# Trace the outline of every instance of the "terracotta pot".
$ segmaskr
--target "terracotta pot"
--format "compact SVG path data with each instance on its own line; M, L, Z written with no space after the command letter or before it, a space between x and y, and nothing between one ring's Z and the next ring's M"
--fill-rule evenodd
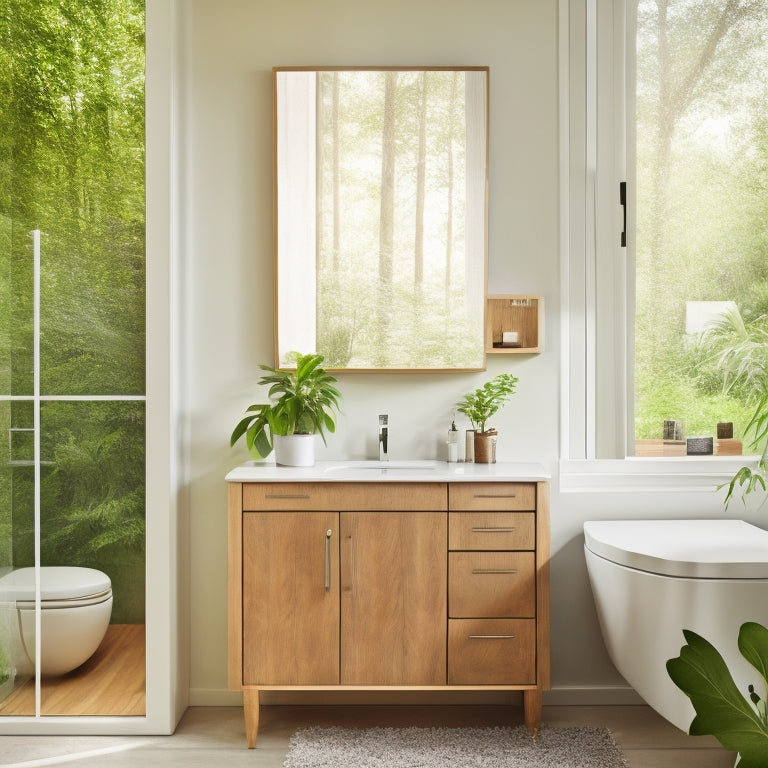
M497 431L492 429L485 432L476 432L474 440L474 459L475 463L496 463L496 451Z
M313 466L315 461L314 446L314 435L294 434L286 436L273 435L273 444L276 464L284 466Z

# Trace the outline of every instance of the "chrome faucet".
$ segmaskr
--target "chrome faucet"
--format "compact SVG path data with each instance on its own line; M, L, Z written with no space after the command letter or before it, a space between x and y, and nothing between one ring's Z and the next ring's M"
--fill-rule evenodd
M381 414L379 417L379 461L388 461L388 414Z

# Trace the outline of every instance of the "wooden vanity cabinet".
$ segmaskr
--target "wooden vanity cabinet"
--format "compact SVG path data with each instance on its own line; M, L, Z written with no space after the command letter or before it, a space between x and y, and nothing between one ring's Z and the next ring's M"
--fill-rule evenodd
M481 688L523 690L526 725L535 732L541 720L541 689L549 687L548 556L547 483L345 482L229 482L229 688L243 691L248 747L256 746L260 690L380 688L410 689Z

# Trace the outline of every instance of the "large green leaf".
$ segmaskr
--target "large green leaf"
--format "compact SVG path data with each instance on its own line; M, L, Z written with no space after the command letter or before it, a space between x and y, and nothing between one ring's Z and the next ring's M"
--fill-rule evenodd
M744 657L760 674L764 681L768 681L768 629L756 622L748 622L743 624L739 632L738 643L739 650Z
M737 751L740 755L739 768L766 768L768 764L768 726L739 691L720 653L704 638L689 630L683 630L687 644L681 648L680 656L669 660L666 666L671 679L690 698L696 713L689 730L690 735L713 734L726 749ZM751 664L756 664L762 677L768 658L768 631L752 623L742 625L739 635L739 647Z

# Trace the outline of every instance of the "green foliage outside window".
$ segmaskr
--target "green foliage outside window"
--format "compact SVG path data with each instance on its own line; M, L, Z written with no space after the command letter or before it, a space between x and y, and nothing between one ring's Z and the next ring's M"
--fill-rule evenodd
M765 77L768 48L768 5L754 0L671 0L667 3L639 0L637 8L637 199L635 358L635 438L660 438L663 419L683 419L687 435L712 435L720 421L733 421L736 438L742 438L754 408L754 376L737 375L737 356L745 360L747 335L755 342L768 325L768 230L764 224L768 190L768 82ZM729 344L725 336L707 333L702 337L686 332L686 302L735 301L743 328L730 327L732 355L720 356ZM759 355L766 358L764 337Z

